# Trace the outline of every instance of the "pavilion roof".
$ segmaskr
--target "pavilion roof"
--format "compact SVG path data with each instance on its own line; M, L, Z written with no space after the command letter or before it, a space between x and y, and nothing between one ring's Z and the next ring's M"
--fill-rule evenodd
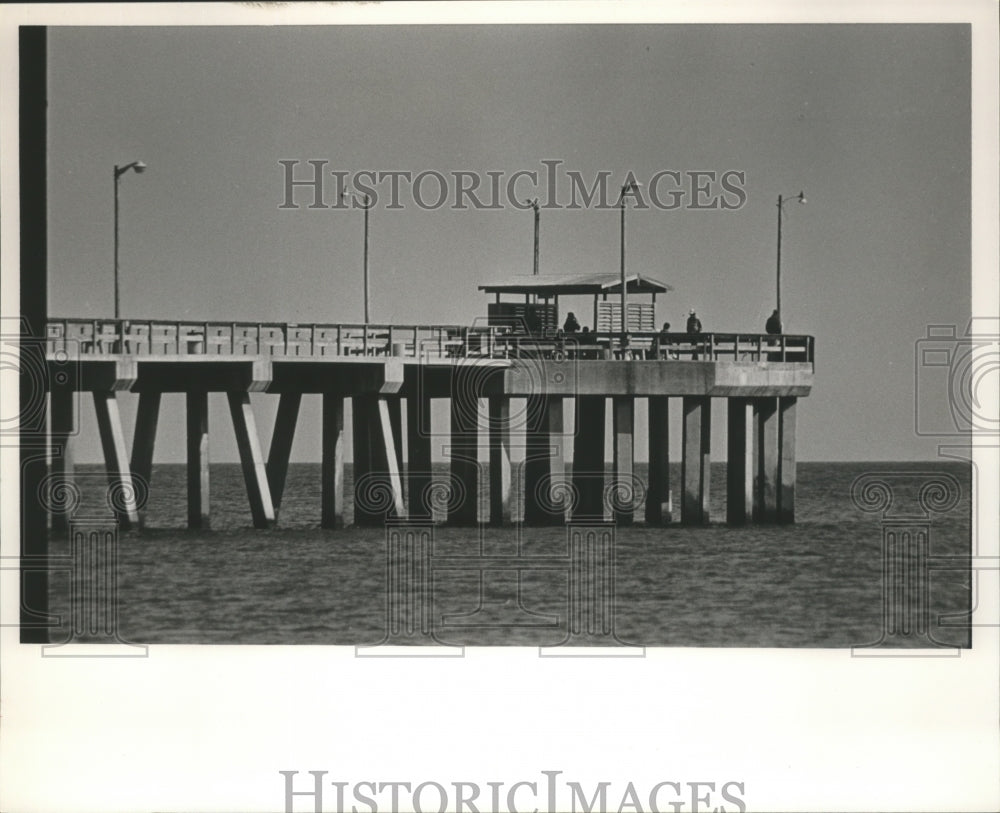
M489 293L495 293L557 295L575 295L621 293L621 278L619 273L592 273L590 274L557 274L515 275L479 285L479 290ZM628 293L662 293L674 290L671 286L653 278L639 274L628 274L626 278L626 289Z

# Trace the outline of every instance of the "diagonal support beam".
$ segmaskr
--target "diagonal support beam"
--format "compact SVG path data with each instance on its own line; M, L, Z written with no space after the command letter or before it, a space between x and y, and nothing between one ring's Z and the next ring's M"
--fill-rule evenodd
M133 441L130 467L133 479L142 481L145 485L145 493L149 496L155 441L162 393L155 391L140 393ZM143 522L145 511L141 508L139 514L141 524Z
M96 415L105 461L112 503L122 529L138 526L139 522L136 494L131 474L116 395L115 391L94 391L93 396Z
M378 526L383 524L387 516L401 516L403 509L403 492L393 427L392 411L385 396L359 395L353 397L355 523L359 525Z
M302 392L287 392L280 395L273 433L266 466L266 472L276 516L280 511L287 475L293 441L302 398Z
M227 393L228 400L235 433L254 526L256 528L269 528L274 522L275 516L256 424L249 393L244 391Z
M405 514L403 488L400 467L400 455L398 437L401 424L398 399L393 399L394 404L390 404L389 399L385 397L378 397L378 413L380 433L383 446L381 452L392 495L394 515L398 517Z

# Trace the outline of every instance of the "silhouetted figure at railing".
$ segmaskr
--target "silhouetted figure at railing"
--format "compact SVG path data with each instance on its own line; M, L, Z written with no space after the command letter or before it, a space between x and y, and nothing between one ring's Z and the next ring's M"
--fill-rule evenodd
M580 325L573 312L569 312L563 326L563 331L568 334L573 334L580 330Z
M686 330L689 335L699 335L702 331L702 324L700 320L697 316L695 310L691 308L687 321Z
M772 335L779 335L783 333L783 328L778 310L776 308L766 322L765 329L767 334ZM769 352L767 355L767 361L783 361L781 352ZM768 347L774 347L776 344L775 340L768 339Z
M669 336L670 326L670 322L664 322L660 332L657 335L654 341L651 359L669 358L669 349L670 341Z
M782 333L783 331L782 323L780 317L779 312L776 308L768 319L767 318L765 329L767 334L777 335Z
M686 327L688 335L694 337L700 335L702 331L702 324L700 320L697 316L695 310L691 308ZM696 349L692 356L692 360L698 361L700 357Z

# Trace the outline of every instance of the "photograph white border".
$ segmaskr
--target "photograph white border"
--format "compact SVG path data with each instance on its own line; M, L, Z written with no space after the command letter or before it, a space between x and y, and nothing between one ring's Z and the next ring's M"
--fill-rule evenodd
M363 659L347 647L152 646L147 659L42 659L39 645L19 645L17 626L0 627L2 675L0 705L0 806L5 811L271 811L284 809L284 770L326 770L328 781L541 781L543 770L562 770L564 780L649 788L659 782L744 782L748 810L999 810L1000 630L996 572L981 575L972 649L955 658L852 658L848 650L647 649L645 659L540 659L536 649L467 648L463 659ZM868 3L387 3L383 4L11 5L0 9L3 171L0 192L2 219L2 316L17 316L19 276L18 235L17 26L22 25L266 25L403 23L968 22L972 24L973 153L972 204L974 316L996 316L998 236L997 24L995 2L880 2ZM995 439L977 438L978 554L997 557L998 450ZM18 552L17 451L2 449L2 554L6 563ZM0 570L0 614L5 625L18 618L18 572ZM17 409L16 392L3 392L4 414Z

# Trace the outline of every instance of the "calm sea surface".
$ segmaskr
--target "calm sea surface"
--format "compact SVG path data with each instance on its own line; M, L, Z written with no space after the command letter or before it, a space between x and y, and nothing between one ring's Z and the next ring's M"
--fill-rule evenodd
M799 463L795 526L730 528L724 525L725 464L712 464L712 525L705 527L626 528L616 530L615 634L622 642L653 646L848 647L879 640L882 628L882 515L862 512L851 500L851 485L860 474L877 471L900 481L892 511L918 510L914 473L946 473L957 479L961 494L955 509L930 516L930 555L969 554L971 542L970 466L960 463ZM210 531L187 531L184 466L155 466L144 531L122 532L119 545L119 627L122 639L137 643L374 645L384 638L386 626L386 533L384 529L319 529L319 465L292 464L277 529L252 530L240 465L212 465ZM516 611L516 578L470 570L435 573L433 623L441 642L471 645L555 645L563 641L568 577L556 571L523 573L521 580L521 611ZM566 529L463 529L435 527L435 552L498 555L549 554L565 549ZM933 572L930 587L931 632L937 642L957 646L969 646L970 579L967 570ZM457 616L476 610L481 593L510 610L499 627L483 615L465 626ZM94 510L102 467L78 466L82 482L94 484L80 511ZM53 607L58 613L68 607L68 576L52 578ZM675 493L680 474L678 463L670 474ZM65 550L65 541L57 540L55 553ZM354 516L348 499L347 522Z

